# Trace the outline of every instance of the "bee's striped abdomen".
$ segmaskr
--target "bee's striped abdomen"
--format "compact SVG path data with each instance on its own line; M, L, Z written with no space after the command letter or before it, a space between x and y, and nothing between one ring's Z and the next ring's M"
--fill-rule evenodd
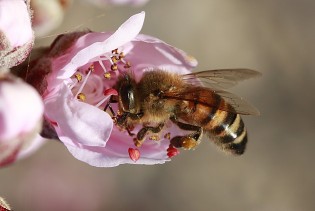
M247 141L247 135L245 127L240 115L236 113L233 107L229 104L219 95L206 89L198 87L195 91L190 93L191 96L187 96L186 98L194 100L180 101L177 106L176 115L181 119L190 124L198 126L204 129L204 132L209 135L211 139L213 139L216 144L225 151L234 154L239 155L244 153Z
M208 123L203 125L206 131L207 131L215 138L215 143L221 147L224 150L233 154L242 154L244 153L247 141L247 133L240 115L235 113L220 110L216 108L216 112L211 112L212 119Z

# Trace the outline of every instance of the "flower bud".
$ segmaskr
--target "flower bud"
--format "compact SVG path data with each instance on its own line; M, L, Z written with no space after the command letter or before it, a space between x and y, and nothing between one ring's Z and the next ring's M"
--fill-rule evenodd
M3 166L12 162L25 150L30 151L34 144L37 145L37 136L41 129L43 112L44 110L41 98L34 88L28 85L21 80L9 74L2 74L0 77L0 166Z
M0 70L18 65L26 59L33 45L34 39L34 35L31 26L31 11L29 5L29 1L19 0L0 0Z

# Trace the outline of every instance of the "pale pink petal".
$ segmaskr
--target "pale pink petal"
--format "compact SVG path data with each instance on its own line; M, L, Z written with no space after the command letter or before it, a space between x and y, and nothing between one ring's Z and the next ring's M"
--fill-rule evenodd
M116 32L106 39L99 41L97 40L102 37L102 33L89 33L83 36L77 40L76 44L80 46L84 46L84 48L82 49L74 47L69 56L71 56L67 62L63 56L63 61L57 61L58 65L56 64L55 68L60 69L59 76L58 74L57 78L62 79L68 78L73 75L77 68L86 64L92 59L99 56L109 52L121 46L130 41L137 36L141 29L144 22L145 14L146 13L142 12L132 16L124 23L118 28ZM86 43L86 41L92 42L92 44ZM66 62L65 66L61 66L65 63Z
M27 133L33 130L37 124L38 124L42 117L44 109L41 97L34 88L28 85L21 80L12 77L12 79L1 79L0 75L0 140L8 140L16 137L23 133Z
M42 99L35 89L21 80L7 73L8 74L0 74L0 166L4 166L14 162L22 154L25 156L35 151L39 146L37 142L34 142L35 138L41 130L42 126L42 117L44 109ZM23 151L28 148L29 150Z
M59 137L63 142L74 145L100 146L104 147L111 133L113 126L113 122L110 116L105 112L91 105L73 99L74 97L70 91L65 85L61 85L60 90L55 96L44 100L46 112L45 113L46 117L52 122L58 124L55 128L57 132Z
M147 35L139 34L132 42L133 47L132 50L133 53L132 58L133 69L136 74L141 73L146 70L159 69L181 74L185 74L190 73L192 68L196 67L198 63L196 59L190 56L183 51L172 46L156 38Z
M86 146L80 147L76 147L65 144L71 154L76 158L93 166L100 167L113 167L117 166L121 164L144 164L148 165L161 164L171 160L167 156L166 148L167 149L170 141L162 141L158 143L149 142L138 148L140 152L140 159L135 162L131 160L128 153L128 149L135 147L131 139L123 133L119 133L117 130L113 132L109 142L108 140L106 147L90 147Z
M25 60L29 54L33 45L34 39L34 35L31 26L31 13L29 5L29 1L19 0L0 0L0 71L4 68L10 68L19 64Z
M33 32L31 26L31 21L27 6L24 0L0 0L0 31L4 32L4 33L10 42L11 46L16 47L21 46L28 42L32 40Z

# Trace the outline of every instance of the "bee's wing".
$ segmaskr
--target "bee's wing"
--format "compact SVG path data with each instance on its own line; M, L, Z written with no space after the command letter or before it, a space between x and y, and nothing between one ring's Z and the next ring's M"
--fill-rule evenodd
M262 74L258 72L250 69L242 69L238 68L240 69L220 69L210 70L195 72L188 74L182 75L183 80L188 83L195 84L200 84L200 81L204 83L205 86L214 89L224 89L229 88L235 85L239 82L250 78L256 77L261 75Z
M204 87L193 86L179 91L172 91L164 93L164 98L185 101L190 101L195 103L199 103L210 107L229 112L234 113L245 115L260 115L260 112L253 106L244 99L226 91L222 90L215 90ZM231 106L227 106L224 104L219 103L215 100L218 95ZM211 93L210 97L209 99L209 93ZM206 90L208 93L203 92ZM199 91L202 90L202 92Z
M215 90L216 94L220 95L223 99L235 109L236 113L242 114L245 115L260 115L260 113L258 109L256 108L243 98L229 92L222 90Z

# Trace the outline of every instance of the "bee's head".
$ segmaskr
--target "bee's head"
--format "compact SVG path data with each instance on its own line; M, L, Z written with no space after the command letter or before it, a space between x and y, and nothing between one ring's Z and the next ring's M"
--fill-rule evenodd
M128 74L124 74L119 80L117 84L117 88L119 96L119 107L121 111L130 113L134 113L134 114L139 112L138 100L136 83L134 79Z

